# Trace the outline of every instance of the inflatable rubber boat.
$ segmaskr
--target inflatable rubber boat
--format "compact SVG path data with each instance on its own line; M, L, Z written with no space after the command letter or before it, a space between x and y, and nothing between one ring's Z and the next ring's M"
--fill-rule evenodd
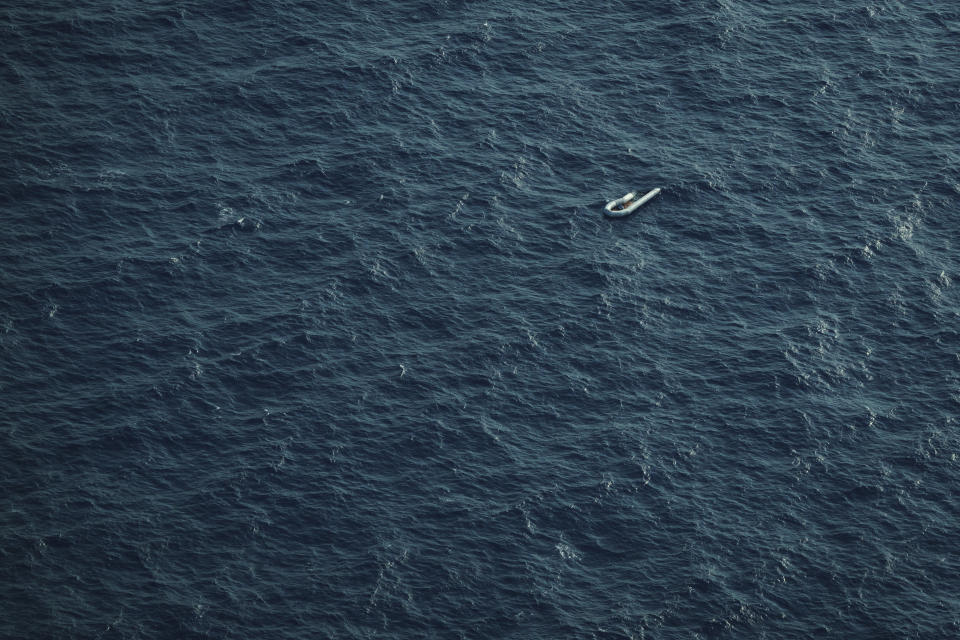
M604 208L605 214L612 217L622 217L630 214L656 196L662 191L659 187L651 190L641 197L637 199L637 193L633 192L629 193L622 197L607 203Z

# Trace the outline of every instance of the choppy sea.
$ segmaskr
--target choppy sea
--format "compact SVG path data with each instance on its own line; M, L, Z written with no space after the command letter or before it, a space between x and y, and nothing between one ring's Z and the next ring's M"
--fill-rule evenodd
M4 2L0 18L0 637L13 639L307 638L955 638L960 636L960 5L951 0L661 0L396 0L145 1ZM657 186L663 194L628 218L604 218L605 201Z

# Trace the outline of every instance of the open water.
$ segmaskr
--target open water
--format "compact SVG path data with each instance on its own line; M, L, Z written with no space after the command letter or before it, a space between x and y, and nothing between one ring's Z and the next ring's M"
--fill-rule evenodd
M0 638L91 638L954 638L960 636L960 222L960 9L954 0L678 0L624 2L609 0L407 0L148 2L4 2L0 19ZM657 186L664 193L628 219L602 217L606 200Z

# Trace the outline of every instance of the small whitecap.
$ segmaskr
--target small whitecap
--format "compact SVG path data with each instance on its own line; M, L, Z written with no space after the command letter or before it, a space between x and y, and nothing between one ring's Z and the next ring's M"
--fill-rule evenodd
M561 558L565 560L580 560L582 556L576 549L566 542L560 542L555 547L559 553Z
M539 347L540 345L537 339L537 335L533 332L527 328L526 333L528 340L533 347Z
M912 238L913 234L914 228L912 223L908 221L901 221L897 226L896 233L898 238L899 238L903 241L908 241Z

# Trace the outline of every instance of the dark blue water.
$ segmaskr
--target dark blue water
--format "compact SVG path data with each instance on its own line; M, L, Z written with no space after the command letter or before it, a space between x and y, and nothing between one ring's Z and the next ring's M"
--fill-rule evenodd
M0 638L954 638L960 634L960 293L960 8L951 1L831 0L614 2L406 0L336 1L6 3L0 18ZM603 218L606 200L659 185L664 194L627 219Z

